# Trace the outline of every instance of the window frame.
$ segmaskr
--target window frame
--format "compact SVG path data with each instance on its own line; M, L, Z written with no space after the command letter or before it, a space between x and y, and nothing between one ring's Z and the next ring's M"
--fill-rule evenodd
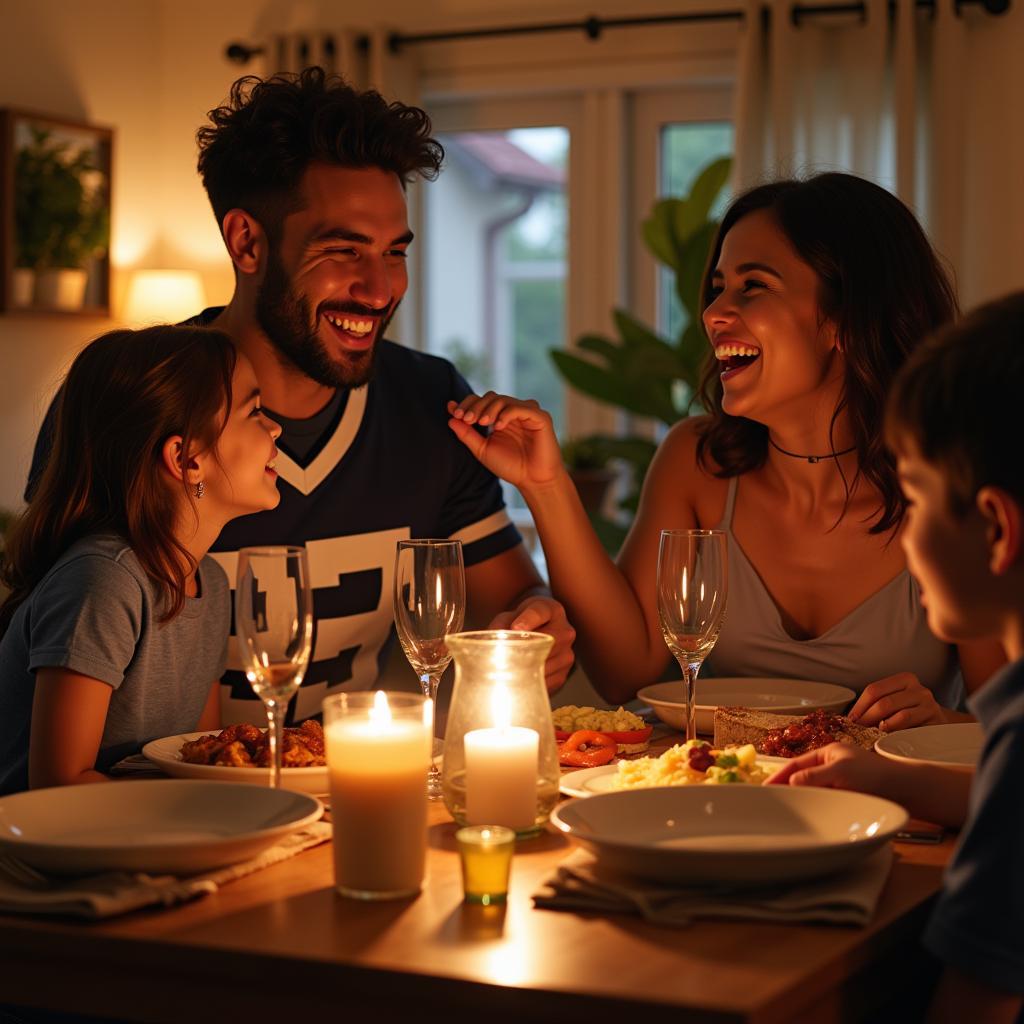
M531 38L514 45L508 40L464 40L428 46L416 55L415 75L421 103L431 115L436 131L497 131L560 124L570 131L566 319L567 346L587 332L614 336L613 308L626 308L649 323L657 322L656 269L639 236L639 225L657 195L657 131L638 147L639 132L661 120L731 120L737 63L738 26L721 23L622 30L595 42L564 33ZM566 388L565 437L621 432L627 423L621 412ZM405 342L421 347L426 298L424 266L413 263L413 315L402 321ZM410 195L414 231L423 231L422 203Z
M710 83L699 86L654 90L635 96L630 126L634 171L631 199L631 219L636 226L634 251L630 263L630 310L661 333L666 329L660 321L659 264L643 243L639 233L640 225L647 217L655 200L661 196L661 138L663 129L673 124L718 123L733 120L732 86L726 83Z

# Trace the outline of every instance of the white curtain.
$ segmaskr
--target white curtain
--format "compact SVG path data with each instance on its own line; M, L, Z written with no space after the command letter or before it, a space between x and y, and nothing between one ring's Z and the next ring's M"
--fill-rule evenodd
M772 0L769 20L761 17L758 0L749 0L741 44L736 116L737 155L734 184L738 190L771 178L842 169L868 178L896 193L918 215L935 245L961 279L968 253L968 198L965 186L965 89L968 24L953 11L953 0L937 0L934 16L914 10L914 0L896 0L895 17L889 17L887 0L867 0L866 16L807 16L794 25L789 2Z

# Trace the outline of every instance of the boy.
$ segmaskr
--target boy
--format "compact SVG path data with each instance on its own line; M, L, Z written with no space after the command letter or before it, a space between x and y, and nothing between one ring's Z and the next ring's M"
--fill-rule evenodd
M950 643L991 636L1002 642L1010 661L968 701L986 736L975 777L935 767L894 763L862 750L836 744L795 759L770 781L866 790L896 800L917 817L963 828L923 941L946 966L929 1014L929 1021L1011 1021L1018 1020L1024 998L1024 813L1020 793L1024 770L1024 465L1019 448L1019 405L1024 389L1024 291L980 308L958 324L946 328L911 357L897 379L890 398L886 426L909 509L901 538L909 568L920 584L931 630Z

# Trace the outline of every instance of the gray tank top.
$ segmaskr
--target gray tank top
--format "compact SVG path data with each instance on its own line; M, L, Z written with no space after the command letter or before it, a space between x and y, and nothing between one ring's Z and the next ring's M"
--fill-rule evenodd
M701 675L723 677L773 677L832 682L860 691L870 682L903 671L914 673L944 707L961 708L965 694L955 647L939 640L929 631L916 580L906 569L821 635L807 640L796 640L786 632L778 608L734 536L731 527L739 478L730 480L724 517L718 528L726 532L728 549L728 596L722 632Z

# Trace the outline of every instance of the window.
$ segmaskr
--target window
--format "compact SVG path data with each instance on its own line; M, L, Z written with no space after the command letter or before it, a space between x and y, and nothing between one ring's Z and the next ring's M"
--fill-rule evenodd
M699 173L708 163L717 158L732 155L734 147L733 126L730 122L697 122L668 123L661 126L659 142L659 177L658 198L687 195ZM668 337L677 337L686 324L685 314L675 292L673 276L667 267L661 266L659 270L657 327ZM723 191L714 212L717 217L722 216L730 197Z
M701 170L715 158L732 155L734 149L734 132L731 120L731 89L721 87L661 90L639 95L634 102L631 136L634 153L634 182L632 210L637 231L657 198L686 195ZM639 240L630 278L633 311L667 338L676 338L685 325L684 314L676 297L672 275L663 265L657 263ZM723 212L728 197L721 197L719 213Z
M567 127L547 125L496 131L452 131L439 134L447 153L445 173L425 189L424 210L427 254L424 278L426 286L426 349L450 359L478 392L489 389L539 401L560 427L564 421L564 391L549 362L548 350L566 344L566 286L568 255L567 179L570 135Z

